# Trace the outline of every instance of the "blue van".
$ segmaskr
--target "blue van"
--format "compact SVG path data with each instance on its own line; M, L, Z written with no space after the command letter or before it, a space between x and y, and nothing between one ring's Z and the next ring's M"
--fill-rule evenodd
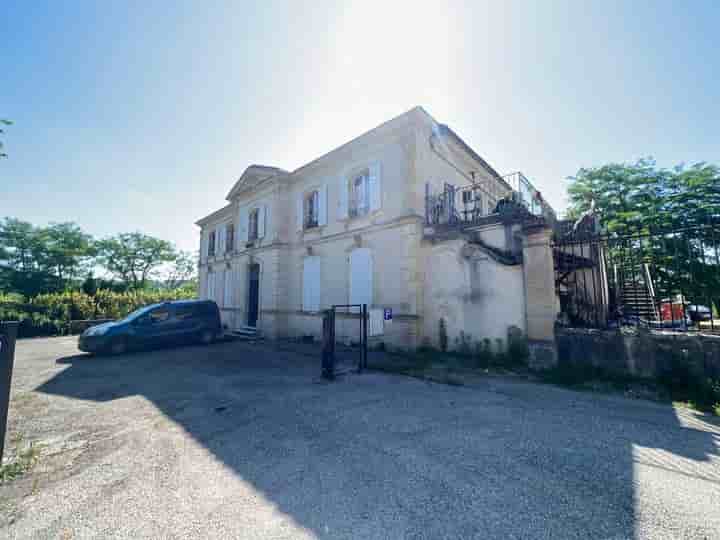
M78 348L83 352L120 354L130 350L196 342L210 344L221 335L222 329L219 309L215 302L203 300L168 302L146 306L131 313L123 319L90 327L79 336Z

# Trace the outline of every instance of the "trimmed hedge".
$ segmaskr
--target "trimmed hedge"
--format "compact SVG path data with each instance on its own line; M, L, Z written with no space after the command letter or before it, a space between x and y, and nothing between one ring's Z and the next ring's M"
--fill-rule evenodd
M68 334L71 320L106 319L120 319L137 308L147 305L167 301L196 298L196 292L187 288L168 291L131 291L120 293L107 290L98 290L93 296L83 292L73 291L58 293L42 294L26 299L16 294L0 294L0 320L14 320L19 321L18 337L61 335Z

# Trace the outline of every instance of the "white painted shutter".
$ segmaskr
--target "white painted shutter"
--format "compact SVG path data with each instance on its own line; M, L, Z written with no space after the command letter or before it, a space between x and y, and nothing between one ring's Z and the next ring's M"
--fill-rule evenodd
M215 301L214 294L215 296L215 274L216 273L212 272L207 274L207 299Z
M234 273L229 270L225 272L224 298L223 305L225 307L233 307L233 291L234 285L233 281Z
M218 242L216 254L221 255L225 253L225 238L226 230L224 225L220 225L216 230L217 244Z
M373 337L379 336L384 334L384 309L368 309L368 336Z
M297 198L296 205L296 226L298 231L303 231L303 220L304 216L303 207L303 193L299 193Z
M202 232L200 238L200 255L201 261L207 260L208 254L208 235L206 232Z
M341 176L338 184L339 188L338 199L338 219L341 220L348 218L348 187L346 178L343 176Z
M374 163L369 168L369 176L368 181L369 185L370 211L381 209L382 193L381 184L380 163Z
M272 205L265 205L265 233L271 240L275 233L273 227L271 212Z
M216 272L215 291L215 300L219 307L224 307L223 300L224 300L225 278L225 274L224 269L220 271Z
M316 256L312 257L306 257L303 262L303 311L312 312L316 312L320 310L321 274L320 269L320 258Z
M258 213L258 238L264 238L265 234L266 216L266 206L259 206Z
M242 250L243 249L248 240L248 215L247 208L241 208L239 211L238 232L237 234L238 238L239 246Z
M370 249L366 248L358 248L351 252L350 259L350 293L349 304L365 304L372 305L373 293L373 280L372 255Z
M327 224L327 199L328 187L326 183L325 185L321 186L318 192L318 224L322 226Z

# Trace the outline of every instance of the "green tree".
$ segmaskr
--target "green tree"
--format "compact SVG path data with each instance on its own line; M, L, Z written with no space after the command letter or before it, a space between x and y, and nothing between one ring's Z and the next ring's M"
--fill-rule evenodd
M121 234L97 242L98 262L111 274L134 289L144 288L148 282L164 264L172 262L176 259L177 254L173 246L170 242L140 233L139 232Z
M4 146L2 140L0 140L0 158L8 158L7 154L3 151ZM12 122L6 119L4 119L0 118L0 126L7 126L12 125ZM4 127L0 127L0 135L4 135L5 132Z
M709 219L720 217L720 166L700 162L690 167L680 165L670 170L658 169L653 159L647 158L632 164L620 164L614 163L594 168L583 168L575 176L569 177L570 184L568 188L569 204L567 217L573 220L589 209L592 201L604 227L608 232L632 229L659 229L679 224L696 225L707 223Z
M60 290L73 283L90 262L93 254L92 238L86 234L74 223L65 223L51 224L46 227L37 227L27 222L13 218L6 218L0 224L0 289L19 292L29 295Z
M197 274L198 260L197 256L189 252L183 251L178 251L175 259L171 264L164 280L167 288L172 290L187 286L192 287L195 283L197 279Z
M642 240L627 238L615 244L607 256L615 261L629 261L637 267L642 262L652 266L656 286L661 295L668 296L681 291L694 302L705 303L710 300L716 305L720 305L720 261L718 255L720 244L720 167L706 163L698 163L689 167L680 165L671 169L659 169L653 160L648 158L629 164L608 164L601 167L582 169L574 176L570 177L568 218L574 219L590 209L593 201L603 229L611 235L626 235L631 233L660 232L664 234ZM692 235L684 235L677 230L711 224L715 226L695 229Z
M83 232L77 224L71 222L53 223L40 231L44 244L45 258L44 265L53 272L61 282L78 279L80 275L86 272L88 264L90 263L95 252L93 240L91 236Z

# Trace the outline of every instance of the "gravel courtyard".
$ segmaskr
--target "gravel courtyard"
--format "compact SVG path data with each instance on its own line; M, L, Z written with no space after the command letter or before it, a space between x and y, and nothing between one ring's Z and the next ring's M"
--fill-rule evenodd
M545 385L490 378L478 388L448 386L384 374L349 375L332 385L318 382L318 359L284 346L235 342L97 358L78 353L74 338L21 340L17 346L7 448L19 437L42 444L39 463L28 475L0 487L0 537L5 538L502 538L649 538L720 538L720 423L716 418L653 403L565 390Z

